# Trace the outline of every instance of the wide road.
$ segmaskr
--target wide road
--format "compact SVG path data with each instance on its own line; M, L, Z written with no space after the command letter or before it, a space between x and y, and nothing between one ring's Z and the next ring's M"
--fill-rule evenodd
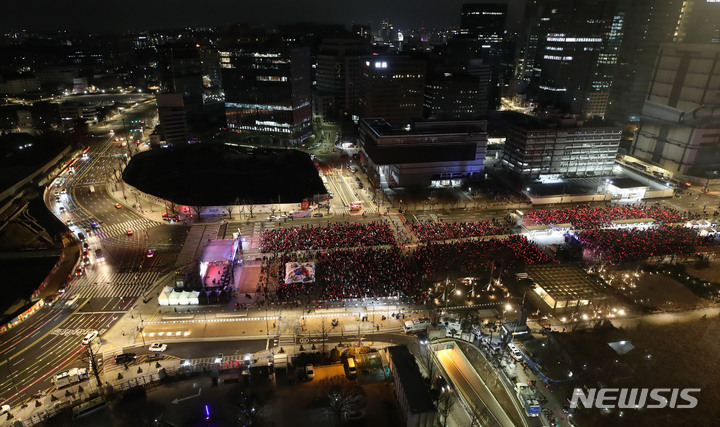
M0 382L0 400L12 406L27 400L40 390L53 391L51 378L56 374L72 367L89 367L89 353L80 341L89 332L97 330L101 336L155 284L162 275L170 271L186 234L186 227L179 225L170 226L147 220L137 213L131 204L117 207L105 188L106 184L129 150L114 140L117 133L125 133L121 125L124 117L120 117L105 127L113 128L115 133L106 132L90 139L88 149L55 181L46 195L46 204L75 234L82 233L86 244L87 264L70 279L64 295L51 307L46 306L26 321L4 334L0 343L0 370L3 378ZM151 120L155 113L154 103L145 103L125 113L125 123L134 120ZM153 256L148 258L148 249L153 249ZM128 235L128 228L134 228L132 235Z
M478 375L467 363L463 363L457 360L463 356L454 354L460 350L454 348L437 351L437 355L438 359L454 384L457 390L464 394L467 402L472 405L485 405L492 412L494 419L490 418L490 425L496 425L496 422L505 427L514 427L513 422L482 382Z

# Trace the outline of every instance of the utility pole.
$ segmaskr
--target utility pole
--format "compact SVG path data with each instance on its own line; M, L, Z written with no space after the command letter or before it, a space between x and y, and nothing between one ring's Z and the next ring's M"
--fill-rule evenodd
M98 388L101 392L102 388L102 383L100 379L96 361L95 356L92 350L92 343L88 343L88 349L92 370L93 368L93 373L96 379Z

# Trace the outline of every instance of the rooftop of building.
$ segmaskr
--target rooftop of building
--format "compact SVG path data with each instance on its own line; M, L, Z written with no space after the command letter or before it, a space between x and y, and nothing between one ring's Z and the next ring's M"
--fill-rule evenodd
M394 123L392 124L381 118L369 118L360 120L379 137L390 136L438 135L445 134L457 134L480 133L486 131L487 122L483 120L457 121L413 121L409 123Z
M535 284L540 287L556 301L563 301L584 299L589 300L605 298L605 286L598 278L588 275L581 267L562 265L540 265L528 267L528 274Z
M632 178L628 177L623 177L619 178L614 178L608 183L617 188L623 189L638 188L646 188L649 186L642 183Z
M545 117L532 116L514 111L510 111L499 114L496 113L490 117L495 122L501 122L508 126L514 126L528 130L551 129L568 129L581 128L585 129L602 128L614 128L621 132L621 127L615 125L611 122L598 118L594 118L583 120L567 115L557 115Z
M399 346L388 347L389 356L392 361L392 366L397 372L397 376L400 380L404 395L407 397L407 402L412 413L434 412L436 410L431 397L420 372L415 358L405 345Z

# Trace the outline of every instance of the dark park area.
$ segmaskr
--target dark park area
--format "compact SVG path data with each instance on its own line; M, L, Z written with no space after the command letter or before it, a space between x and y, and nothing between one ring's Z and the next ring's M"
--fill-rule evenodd
M167 149L153 150L135 155L123 173L125 182L145 192L176 203L194 206L212 206L228 204L251 204L300 202L304 199L327 192L309 155L301 151L244 147L214 144L191 144Z

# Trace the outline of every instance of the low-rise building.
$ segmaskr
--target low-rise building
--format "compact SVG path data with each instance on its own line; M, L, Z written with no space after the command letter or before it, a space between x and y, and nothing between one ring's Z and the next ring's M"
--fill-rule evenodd
M419 121L404 125L393 125L381 118L361 119L360 126L360 135L361 161L366 161L369 179L378 187L430 186L457 186L464 180L482 172L484 167L485 154L487 143L486 121Z
M622 133L621 127L610 126L601 120L580 121L573 118L549 120L543 120L523 115L517 115L514 123L509 126L502 161L503 165L516 175L529 179L583 176L605 176L612 172Z

